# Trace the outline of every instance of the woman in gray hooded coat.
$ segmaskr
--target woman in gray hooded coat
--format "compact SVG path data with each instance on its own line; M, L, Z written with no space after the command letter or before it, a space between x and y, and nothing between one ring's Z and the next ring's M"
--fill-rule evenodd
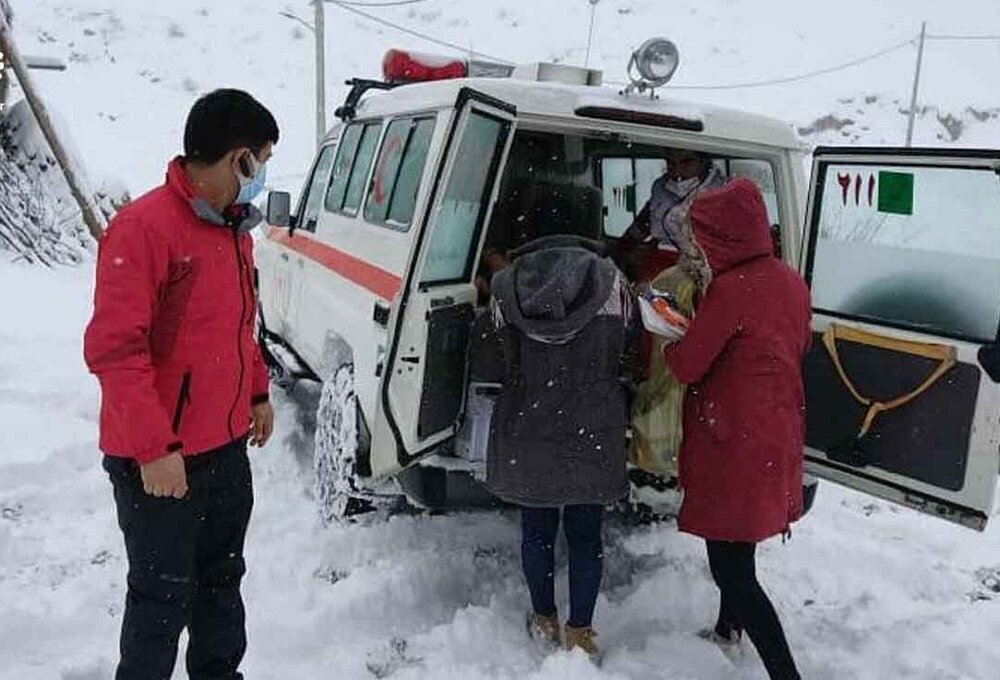
M626 377L634 343L632 307L625 279L598 242L567 236L541 238L514 252L512 263L492 278L494 298L491 323L476 339L474 363L482 378L503 383L492 421L488 484L497 497L522 507L522 559L533 607L528 629L536 639L557 643L560 631L554 596L554 547L561 518L570 551L570 615L566 625L564 644L596 655L592 620L602 575L602 508L627 496L626 447L629 389Z

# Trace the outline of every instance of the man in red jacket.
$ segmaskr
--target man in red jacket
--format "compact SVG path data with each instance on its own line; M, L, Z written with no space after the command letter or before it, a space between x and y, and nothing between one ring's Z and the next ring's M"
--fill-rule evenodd
M185 626L189 632L187 667L191 680L235 680L247 644L240 584L245 568L242 549L253 502L247 444L262 446L271 435L274 416L268 401L268 375L254 337L256 294L250 230L263 219L251 202L263 188L266 165L280 132L270 111L243 91L219 90L199 99L188 116L184 138L185 155L169 163L165 184L120 210L99 244L94 314L85 335L85 359L101 385L100 445L111 480L129 561L128 586L117 680L169 680L176 662L178 638Z

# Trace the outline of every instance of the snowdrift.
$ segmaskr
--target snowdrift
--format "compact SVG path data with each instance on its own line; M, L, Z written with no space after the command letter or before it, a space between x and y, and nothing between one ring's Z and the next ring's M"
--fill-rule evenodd
M79 208L73 200L63 175L26 101L21 100L0 115L0 249L15 261L53 265L78 264L93 250L94 243L82 220ZM99 191L90 191L107 218L128 199L123 188L103 186ZM60 133L72 156L78 159L65 126L58 123ZM85 187L91 185L84 174ZM77 161L77 168L84 167Z

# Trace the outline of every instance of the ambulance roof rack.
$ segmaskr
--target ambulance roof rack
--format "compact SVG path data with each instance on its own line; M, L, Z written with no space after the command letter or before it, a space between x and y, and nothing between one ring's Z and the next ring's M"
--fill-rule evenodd
M386 82L401 84L464 78L508 78L538 82L555 82L574 85L591 86L600 86L604 75L600 70L577 67L563 64L543 63L533 63L516 66L512 64L428 54L418 52L390 49L385 55L382 63L383 77Z
M383 81L355 78L346 82L351 88L343 105L336 110L336 116L346 123L354 120L361 99L368 90L390 90L407 84L476 77L506 78L536 82L549 82L588 87L602 86L603 71L561 64L535 63L516 66L510 64L426 54L407 50L390 49L385 54L382 64ZM675 44L664 38L654 38L646 41L632 53L628 68L630 83L621 94L649 92L651 97L655 97L655 89L668 83L679 66L680 56ZM617 112L589 110L578 114L616 119ZM671 119L652 123L674 127L690 125L689 121Z
M402 85L462 78L508 78L540 82L555 82L587 86L600 86L604 75L601 71L558 64L536 63L519 66L473 59L468 60L395 49L389 49L382 61L383 81L357 78L346 81L351 89L344 102L335 112L336 116L346 123L355 118L361 98L370 90L391 90Z
M351 87L343 105L336 109L335 114L339 119L346 123L351 122L355 118L357 110L357 106L364 94L371 90L391 90L401 84L367 79L355 78L345 81L345 84Z

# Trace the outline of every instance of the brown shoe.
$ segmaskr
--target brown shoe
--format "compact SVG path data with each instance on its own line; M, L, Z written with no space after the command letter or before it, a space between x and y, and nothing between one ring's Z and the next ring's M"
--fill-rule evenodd
M571 651L575 649L580 649L590 657L593 661L598 661L600 657L600 653L594 639L597 635L595 631L590 627L584 628L576 628L566 625L564 636L564 646L567 651Z
M560 624L556 615L548 616L544 616L532 613L528 613L527 624L528 633L532 640L547 645L558 646L560 642Z

